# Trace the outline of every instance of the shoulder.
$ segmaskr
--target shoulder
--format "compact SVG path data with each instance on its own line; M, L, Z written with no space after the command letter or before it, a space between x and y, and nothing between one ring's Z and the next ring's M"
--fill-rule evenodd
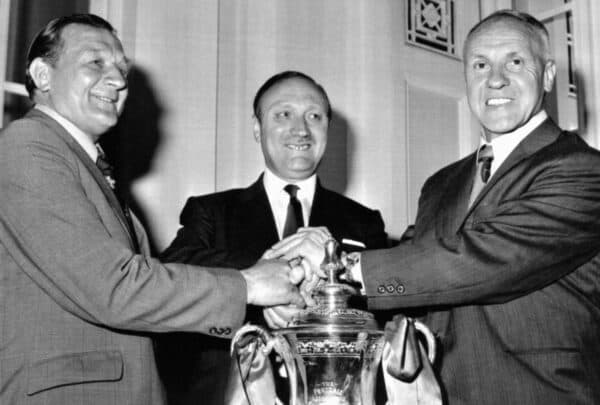
M238 204L242 201L244 193L248 189L240 188L236 188L218 192L189 197L181 213L181 218L182 222L185 222L200 215L208 215L212 216L216 215L220 212L223 213L227 211L228 207Z
M71 166L76 165L76 159L71 152L67 144L56 134L56 130L45 120L35 115L29 114L23 118L18 119L12 122L0 131L0 160L7 164L33 166L34 162L40 159L49 159L66 162Z
M245 189L241 188L236 188L218 192L195 196L190 197L185 205L192 205L221 206L230 202L239 200L243 193Z
M350 213L366 215L379 215L378 211L370 208L342 194L332 190L321 187L318 191L323 202L334 207L339 207L340 211L350 212Z

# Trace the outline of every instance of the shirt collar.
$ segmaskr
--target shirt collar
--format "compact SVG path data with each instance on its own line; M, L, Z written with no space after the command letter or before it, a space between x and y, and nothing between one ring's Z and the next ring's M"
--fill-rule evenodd
M492 177L495 172L522 140L528 135L544 121L549 117L543 109L529 120L526 124L511 132L496 137L490 142L486 141L483 135L480 140L480 147L485 144L489 145L491 144L493 152L493 157L491 168L491 173Z
M299 187L297 198L303 202L303 203L312 204L313 199L316 187L316 174L314 174L308 178L303 180L290 182L280 178L272 172L269 168L265 168L263 179L263 183L268 196L276 196L283 192L283 196L287 199L289 197L283 188L288 184L292 183Z
M57 112L52 108L46 105L40 104L35 104L34 108L48 115L56 121L71 135L90 157L94 163L96 161L98 156L98 152L97 148L88 135L87 135L72 123Z

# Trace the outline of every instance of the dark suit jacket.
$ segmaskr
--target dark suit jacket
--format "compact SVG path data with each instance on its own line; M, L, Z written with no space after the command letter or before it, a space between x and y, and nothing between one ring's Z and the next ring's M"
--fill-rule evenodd
M366 252L362 256L362 266L370 307L379 309L429 307L425 320L441 341L441 358L438 368L449 404L600 404L600 183L600 152L589 147L575 134L563 132L548 119L524 139L498 169L471 207L467 206L476 163L474 154L441 170L427 180L422 190L412 240L388 250Z
M152 343L147 332L192 331L230 336L245 318L245 283L237 269L206 269L180 264L165 265L150 257L147 236L139 221L133 216L134 235L129 231L125 216L113 192L92 160L79 145L57 122L38 110L32 110L25 118L15 121L0 133L0 404L163 404L164 394L158 377ZM134 252L133 237L137 237L141 255Z
M261 177L248 188L231 190L188 199L181 215L182 227L172 243L163 254L165 260L208 265L219 265L243 269L255 263L265 251L279 240L275 223ZM227 342L200 336L183 336L179 335L158 341L159 368L166 383L170 403L196 403L201 399L203 404L222 404L224 391L229 367L229 346ZM308 226L326 226L339 242L344 238L364 243L369 249L385 247L388 242L381 216L378 211L371 210L348 198L324 188L317 183ZM250 320L255 323L263 314L251 310ZM345 245L343 249L350 251L356 250L355 246Z

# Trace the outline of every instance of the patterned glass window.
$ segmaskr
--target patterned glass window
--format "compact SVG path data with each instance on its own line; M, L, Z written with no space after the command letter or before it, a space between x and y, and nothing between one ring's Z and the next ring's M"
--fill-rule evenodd
M568 11L566 14L566 39L567 47L568 69L568 74L569 88L568 95L571 97L577 97L577 90L575 78L574 54L573 27L573 19L572 12ZM565 0L564 3L570 3L572 0Z
M406 0L406 14L407 22L406 37L407 43L428 49L451 57L458 58L455 40L455 11L454 0Z

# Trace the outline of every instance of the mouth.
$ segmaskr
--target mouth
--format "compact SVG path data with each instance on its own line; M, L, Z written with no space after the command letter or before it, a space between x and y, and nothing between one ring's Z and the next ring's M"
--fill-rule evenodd
M285 147L291 150L296 151L304 151L308 150L311 146L310 144L285 144Z
M486 100L485 105L488 106L494 107L501 106L505 105L513 101L512 99L508 98L491 98Z
M111 107L115 106L118 100L118 98L100 95L94 95L93 97L101 102L101 104L110 105Z

